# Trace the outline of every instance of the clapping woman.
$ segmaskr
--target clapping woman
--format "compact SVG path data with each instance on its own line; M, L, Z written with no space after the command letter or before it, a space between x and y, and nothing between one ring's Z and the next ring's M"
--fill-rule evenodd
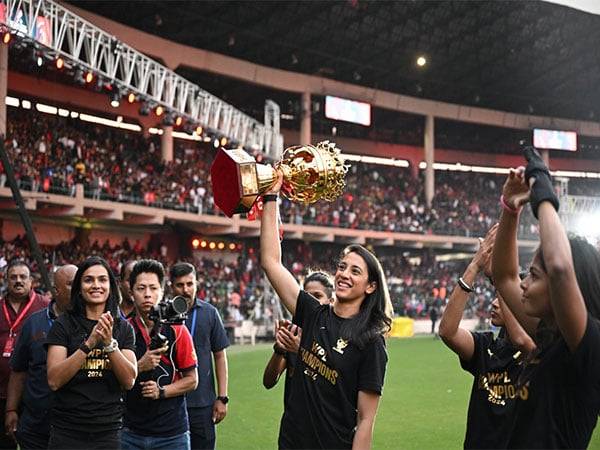
M134 350L134 336L132 326L126 321L121 319L118 313L119 293L116 279L105 260L98 257L89 257L79 266L73 282L71 294L71 309L56 320L47 337L48 354L47 367L49 387L56 392L51 418L50 449L120 449L120 430L122 426L122 397L125 389L131 389L137 375L137 366Z

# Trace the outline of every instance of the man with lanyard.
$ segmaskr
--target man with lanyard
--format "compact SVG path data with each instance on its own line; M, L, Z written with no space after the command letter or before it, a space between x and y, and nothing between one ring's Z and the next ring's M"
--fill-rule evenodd
M48 307L33 314L24 324L10 361L12 371L10 376L5 421L6 433L15 437L22 450L37 449L46 449L48 445L50 427L48 414L51 406L52 392L47 383L47 372L46 367L47 353L44 345L46 337L56 318L69 308L72 282L77 271L77 267L73 265L65 265L56 270L54 277L53 300Z
M136 307L136 315L129 320L135 331L135 351L138 362L139 375L132 390L127 393L125 405L124 428L122 434L122 450L165 449L190 450L189 428L185 398L185 394L196 389L198 378L196 367L197 361L191 337L187 328L180 324L156 323L151 319L150 311L162 300L165 275L162 264L154 260L140 260L135 265L130 276L130 284Z
M119 312L122 319L126 320L134 316L135 312L135 306L129 281L129 278L136 261L132 260L127 260L122 266L120 272L119 289L120 287L121 301L119 307Z
M198 284L194 266L188 263L177 263L171 267L170 278L173 295L181 295L185 297L188 303L188 315L186 324L192 336L198 360L198 373L199 383L195 391L190 392L186 395L191 437L191 449L214 449L216 441L215 425L223 420L227 413L227 404L228 372L226 352L229 342L221 319L216 308L206 302L196 298ZM214 359L218 390L218 396L215 395L213 368L211 358L211 352Z
M6 414L6 404L7 390L10 372L9 362L12 355L17 338L25 320L32 314L44 308L48 305L46 300L32 289L32 278L30 268L24 261L14 260L8 264L6 271L6 278L8 282L6 297L0 300L2 311L0 315L0 349L2 353L0 360L0 406ZM12 449L16 448L14 440L4 433L0 433L0 449Z

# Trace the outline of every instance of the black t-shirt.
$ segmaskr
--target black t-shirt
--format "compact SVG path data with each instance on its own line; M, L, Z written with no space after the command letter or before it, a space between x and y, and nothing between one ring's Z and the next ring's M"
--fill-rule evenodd
M531 362L522 372L523 382L529 387L529 400L525 402L518 400L516 407L515 428L509 443L510 448L567 448L574 449L587 448L600 412L600 322L588 314L585 334L576 350L571 353L563 338L559 339Z
M319 448L334 449L351 448L357 420L357 403L359 390L368 391L381 395L387 361L384 338L378 337L361 349L340 338L340 329L345 319L336 316L329 305L320 305L316 299L304 291L300 291L298 299L294 321L303 331L298 355L293 375L290 379L288 397L280 427L279 447L289 449L312 449Z
M514 348L507 338L501 337L495 339L493 332L472 333L474 341L474 353L470 361L460 360L462 368L474 376L469 405L464 449L498 449L507 447L514 424L514 411L517 397L526 401L528 394L527 386L517 387L517 381L523 366L521 352Z
M285 356L286 362L285 380L284 389L284 407L288 404L291 380L294 375L296 366L297 357L298 355L294 353L287 352Z
M111 368L111 364L107 354L102 350L103 344L98 344L89 354L79 370L72 379L56 391L51 416L51 424L58 428L77 431L100 432L120 429L122 425L123 409L123 390ZM47 346L54 345L67 347L67 356L72 355L91 332L97 321L67 313L60 316L54 323L48 335ZM117 319L114 324L113 335L118 342L119 348L135 351L135 345L133 329L127 321Z

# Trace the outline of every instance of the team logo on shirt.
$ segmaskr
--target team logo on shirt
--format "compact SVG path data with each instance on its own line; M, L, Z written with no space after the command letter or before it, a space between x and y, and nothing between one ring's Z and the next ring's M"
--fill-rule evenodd
M106 370L112 370L112 366L107 354L105 353L103 349L95 348L88 355L85 361L81 364L80 370L87 371L87 378L102 378L104 374L103 371Z
M310 351L301 346L299 350L299 355L302 361L305 365L304 374L315 382L319 376L321 377L333 385L337 384L338 372L327 364L327 353L323 347L317 342L313 341Z
M337 346L333 347L333 350L341 354L345 353L344 352L344 350L348 345L348 341L341 338L340 337L337 341L336 345Z
M479 375L478 382L478 388L487 391L488 395L488 402L496 405L505 406L507 400L512 400L519 397L522 400L527 400L529 396L529 383L522 386L520 386L511 379L508 371L497 372L493 371Z

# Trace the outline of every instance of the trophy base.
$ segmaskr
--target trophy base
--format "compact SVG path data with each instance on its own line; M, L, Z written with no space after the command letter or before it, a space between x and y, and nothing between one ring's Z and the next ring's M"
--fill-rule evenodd
M256 178L256 164L253 158L242 151L220 149L216 156L211 168L211 177L214 200L215 204L221 209L226 216L231 217L235 214L246 213L251 209L259 194Z

